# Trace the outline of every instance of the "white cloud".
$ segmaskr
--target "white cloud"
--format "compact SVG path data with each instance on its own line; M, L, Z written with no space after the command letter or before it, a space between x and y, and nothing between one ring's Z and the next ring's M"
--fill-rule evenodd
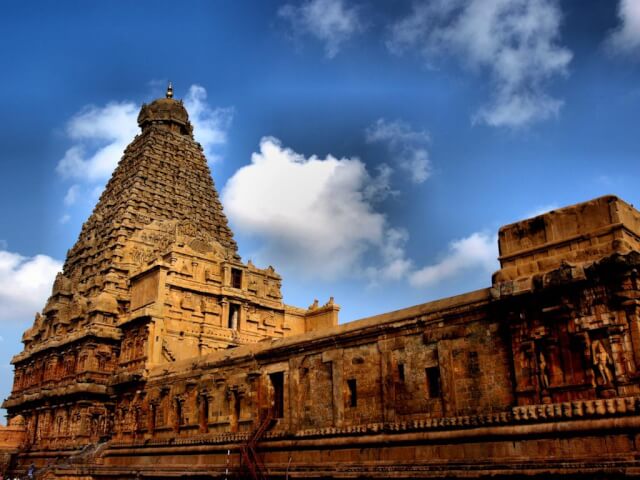
M383 200L389 196L394 196L400 193L399 192L391 189L391 176L393 173L393 169L386 164L382 164L377 167L378 174L370 180L364 188L363 193L365 199L374 202Z
M368 278L371 284L375 285L385 281L397 281L403 279L411 270L413 265L411 260L406 257L405 246L409 236L405 229L390 228L385 231L385 237L380 249L382 261L379 266L371 266L365 269L365 274Z
M390 167L382 165L376 178L372 177L358 158L339 158L329 155L325 158L307 157L283 146L278 139L266 137L261 140L259 152L253 154L250 164L238 170L229 180L222 192L222 201L236 230L258 237L264 248L257 253L259 263L273 262L289 274L297 274L303 277L333 280L340 278L363 278L373 285L407 279L412 286L418 288L434 287L441 281L456 281L471 274L489 274L498 268L497 236L479 232L450 243L447 253L438 261L419 269L407 254L406 247L409 236L406 230L390 226L387 217L376 209L376 201L392 193L389 184ZM368 131L368 137L373 141L403 142L428 140L426 132L413 131L400 122L388 122Z
M203 147L206 156L209 161L219 160L220 158L217 152L217 148L227 143L227 133L230 127L234 112L234 108L214 108L209 105L207 101L207 93L204 87L197 85L192 85L183 101L187 110L194 128L194 137Z
M489 274L500 268L497 259L498 255L497 236L481 232L475 232L469 236L450 243L447 254L437 262L412 272L409 279L411 285L418 288L431 287L443 281L454 279L475 270L479 270Z
M75 204L76 200L77 200L80 188L79 185L75 184L68 189L63 201L66 206L70 206L74 204Z
M0 321L13 321L31 319L37 311L41 309L50 293L55 276L62 268L61 262L45 255L37 255L33 257L27 257L4 250L0 250Z
M67 151L57 167L57 171L65 178L73 178L92 182L105 180L109 177L120 159L126 146L138 132L137 119L139 109L133 102L111 102L104 107L88 106L72 117L67 126L67 135L76 143L71 147Z
M447 53L457 56L471 69L487 71L491 77L494 90L494 97L491 103L480 108L473 117L474 123L483 123L493 126L519 127L556 116L563 104L562 100L554 98L545 92L545 86L552 78L565 75L572 56L570 51L559 44L561 13L555 0L434 0L416 3L410 15L394 24L387 45L392 52L401 53L408 49L418 48L430 62Z
M363 30L363 25L357 8L345 6L344 0L308 0L297 6L287 4L281 7L278 12L279 16L290 22L294 35L306 34L312 36L325 44L325 54L328 59L336 56L344 42L354 35Z
M618 16L621 24L611 33L607 40L607 45L613 53L627 54L640 52L640 2L637 0L620 0L618 7Z
M397 272L403 269L405 233L388 227L386 217L374 208L374 197L389 187L380 179L384 172L377 178L372 178L358 158L336 158L330 155L323 159L314 156L306 157L282 146L276 138L266 137L261 140L259 152L252 155L250 164L238 170L225 186L222 196L225 209L237 230L259 236L265 246L258 259L271 261L287 270L293 270L304 276L329 279L345 276L370 275L372 270L365 272L361 262L365 254L377 257L378 270L388 277L398 276ZM377 183L376 194L372 194L371 186Z
M105 107L87 106L73 116L67 125L67 135L74 143L67 151L58 164L57 171L61 176L92 184L104 182L110 176L123 154L125 148L139 132L137 117L141 107L136 103L127 100L126 102L109 102ZM233 114L233 108L213 108L207 102L206 88L193 84L189 89L184 101L194 128L194 136L201 144L210 161L217 158L215 149L226 142L226 136Z
M63 214L59 219L59 223L64 225L70 221L71 217L69 214Z
M431 166L428 151L426 147L430 140L429 134L425 131L413 130L409 124L400 120L390 121L383 119L378 119L374 124L366 129L366 138L369 143L382 142L387 144L392 158L399 166L403 170L409 174L411 180L415 183L422 183L431 175Z

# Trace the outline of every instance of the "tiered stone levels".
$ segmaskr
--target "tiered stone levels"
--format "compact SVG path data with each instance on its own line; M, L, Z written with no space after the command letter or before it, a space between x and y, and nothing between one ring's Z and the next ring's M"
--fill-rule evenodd
M309 310L286 306L282 301L280 277L273 268L262 269L241 262L201 147L193 138L192 128L182 102L168 97L143 106L138 119L142 131L129 145L67 258L62 272L57 276L51 295L42 312L37 314L33 326L23 334L24 351L14 357L15 377L11 396L3 403L13 418L23 416L29 448L75 447L112 435L115 410L114 395L120 385L143 379L150 367L269 338L301 333L325 322L336 324L338 306Z

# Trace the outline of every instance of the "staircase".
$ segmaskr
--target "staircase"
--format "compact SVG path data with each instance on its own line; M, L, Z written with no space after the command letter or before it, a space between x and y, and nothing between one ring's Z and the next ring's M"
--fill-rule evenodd
M273 411L269 408L258 425L252 432L246 444L241 447L241 464L248 472L252 480L266 480L264 464L258 455L256 450L257 444L267 430L271 427L274 420Z

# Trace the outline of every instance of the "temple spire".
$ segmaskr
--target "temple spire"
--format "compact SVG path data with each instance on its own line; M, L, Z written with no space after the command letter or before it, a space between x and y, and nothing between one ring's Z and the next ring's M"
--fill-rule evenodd
M172 83L173 82L169 81L166 94L166 98L170 98L169 99L173 98L173 90Z

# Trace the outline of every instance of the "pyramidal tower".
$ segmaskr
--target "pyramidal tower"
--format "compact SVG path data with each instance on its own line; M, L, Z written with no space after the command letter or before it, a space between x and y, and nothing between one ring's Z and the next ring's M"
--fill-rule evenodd
M116 419L114 406L118 393L144 384L149 368L197 357L219 350L304 332L321 325L336 325L338 308L333 303L304 310L282 304L281 279L272 267L261 269L250 263L242 264L201 146L194 140L193 129L182 101L174 99L171 83L165 97L143 105L137 119L141 130L125 151L91 216L84 224L76 244L68 251L63 270L56 278L49 300L23 336L24 350L13 358L15 373L13 391L3 405L11 418L23 417L30 445L34 447L73 447L109 437Z

